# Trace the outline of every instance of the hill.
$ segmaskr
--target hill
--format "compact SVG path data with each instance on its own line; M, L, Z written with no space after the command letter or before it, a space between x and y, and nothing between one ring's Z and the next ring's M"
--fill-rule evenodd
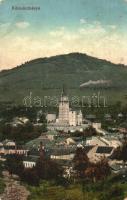
M121 65L117 65L110 62L92 57L85 54L77 53L71 53L71 54L55 56L47 58L40 58L32 60L14 68L9 70L5 70L0 72L0 96L1 102L6 102L10 101L21 104L24 97L28 95L31 91L33 96L38 96L42 97L45 95L57 95L59 94L63 84L65 84L68 89L68 93L71 95L76 95L78 96L91 94L94 92L100 91L109 98L110 102L113 102L119 100L125 101L126 92L127 86L127 66Z

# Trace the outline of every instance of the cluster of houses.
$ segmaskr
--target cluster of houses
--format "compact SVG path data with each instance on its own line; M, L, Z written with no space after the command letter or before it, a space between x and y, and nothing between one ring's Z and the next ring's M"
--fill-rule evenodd
M113 153L116 148L121 146L122 142L120 141L119 136L108 135L89 137L85 139L84 141L82 137L71 137L68 135L65 136L59 135L57 131L48 131L47 133L43 134L39 137L29 142L24 146L17 146L15 142L13 141L6 140L0 143L0 154L1 160L5 160L7 155L18 154L23 155L23 163L26 169L27 168L31 168L35 166L37 161L40 156L40 143L43 148L45 152L46 156L47 156L52 159L61 164L65 168L68 173L69 171L72 167L72 161L75 154L75 152L78 147L83 148L84 148L90 161L93 162L97 162L102 158L104 157L108 159L110 164L113 171L118 171L122 170L123 164L122 166L122 161L120 162L112 160L111 161L111 157ZM97 128L101 128L100 126L98 127L96 123Z
M27 155L28 150L26 148L22 146L17 146L15 142L14 141L6 140L2 142L0 142L0 154L1 158L3 156L14 154L23 155Z
M40 146L45 152L46 156L58 162L67 169L68 173L72 167L72 162L75 152L78 147L84 148L88 157L91 162L97 162L104 157L107 158L111 167L115 172L119 170L123 169L122 161L120 162L111 159L112 154L114 153L115 149L122 145L122 140L121 135L127 132L127 130L121 128L115 134L111 134L101 128L101 123L96 123L94 119L97 118L93 115L87 115L84 120L81 111L72 111L69 106L69 100L65 93L63 89L59 103L59 114L57 119L55 114L49 113L47 115L47 120L48 132L33 140L29 142L24 146L17 146L15 142L13 141L6 140L0 143L0 156L1 160L5 160L7 155L18 154L23 155L23 163L26 168L31 168L35 166L36 162L40 155ZM88 137L84 140L83 137L77 137L71 136L74 134L69 135L68 132L73 132L77 130L81 132L89 126L92 126L100 136ZM30 120L25 117L20 118L16 117L13 121L12 125L15 126L28 124ZM106 113L105 117L108 121L112 120L111 115L107 114ZM118 118L122 118L124 116L121 114L119 114ZM61 134L60 135L60 131L64 131L65 135Z

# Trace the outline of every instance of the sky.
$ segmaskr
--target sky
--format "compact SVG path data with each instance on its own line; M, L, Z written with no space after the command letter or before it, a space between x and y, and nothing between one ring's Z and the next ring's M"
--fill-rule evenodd
M35 58L46 57L74 52L78 52L85 53L92 56L108 60L115 63L121 63L127 65L127 0L19 0L21 1L13 0L0 0L0 70L5 69L9 69ZM16 6L20 8L24 6L25 8L34 6L34 10L24 10L14 9Z

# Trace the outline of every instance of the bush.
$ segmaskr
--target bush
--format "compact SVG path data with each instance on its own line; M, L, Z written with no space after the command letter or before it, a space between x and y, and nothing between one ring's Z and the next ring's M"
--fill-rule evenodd
M39 176L38 176L37 172L34 168L32 169L25 169L21 177L21 180L25 182L30 185L35 186L39 186L40 180Z

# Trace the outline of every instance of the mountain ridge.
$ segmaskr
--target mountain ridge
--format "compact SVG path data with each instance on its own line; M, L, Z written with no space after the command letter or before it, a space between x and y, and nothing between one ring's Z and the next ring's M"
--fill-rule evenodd
M38 61L43 61L43 62L48 60L51 59L52 59L63 56L77 56L75 55L85 56L90 58L95 59L101 62L101 61L103 62L107 62L108 64L112 64L117 66L120 67L127 67L127 65L120 63L117 64L112 62L113 61L111 61L104 59L99 58L92 56L89 55L85 53L75 52L71 53L57 55L46 57L41 57L33 59L26 61L23 63L21 63L21 64L9 69L2 69L0 72L0 73L2 72L6 72L12 70L14 70L20 67L26 66L26 64L30 63L34 63L34 62L36 63Z
M16 102L22 99L24 95L27 95L29 91L34 91L32 92L38 95L58 94L63 84L66 84L67 88L70 90L70 94L74 95L79 94L77 95L83 95L84 91L82 87L81 89L79 85L85 84L85 89L88 88L88 90L94 89L99 90L107 90L109 94L111 90L115 93L115 89L122 91L123 89L122 96L126 93L125 91L127 88L127 83L126 79L127 75L127 69L126 65L119 64L115 64L109 61L104 60L89 56L87 54L77 53L68 53L70 54L59 55L50 57L40 58L34 59L12 69L6 70L0 72L0 98L4 101L11 100ZM107 79L109 83L107 85ZM84 83L90 83L92 84L87 84ZM98 83L94 85L93 83Z

